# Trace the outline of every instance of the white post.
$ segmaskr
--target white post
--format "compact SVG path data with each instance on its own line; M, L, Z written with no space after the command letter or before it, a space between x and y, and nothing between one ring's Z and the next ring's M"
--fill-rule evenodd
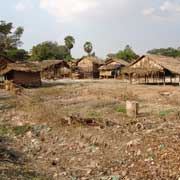
M138 114L139 109L139 105L138 102L134 101L127 101L126 104L126 111L128 116L131 117L135 117L136 118Z

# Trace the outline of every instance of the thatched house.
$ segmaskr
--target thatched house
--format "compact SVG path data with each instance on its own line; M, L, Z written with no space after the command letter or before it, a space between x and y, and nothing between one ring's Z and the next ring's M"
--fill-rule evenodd
M11 81L16 84L19 85L26 87L33 87L40 86L41 84L40 71L41 71L40 67L32 63L9 63L5 68L0 70L0 75L4 76L5 78L5 80L7 80Z
M43 61L37 64L39 64L41 68L41 77L44 79L57 79L62 78L69 77L71 76L71 72L69 64L63 60L45 60Z
M100 78L116 78L120 75L121 71L122 68L128 66L129 64L129 63L121 59L111 58L109 60L108 58L105 62L105 65L104 65L99 68L100 74Z
M0 55L0 70L4 69L9 63L13 63L14 61L2 55ZM4 77L2 76L0 76L0 81L1 83L4 79Z
M76 65L77 66L80 78L99 78L99 67L104 64L104 61L94 56L85 56L81 58L82 59L77 60Z
M135 61L130 64L129 67L124 70L124 73L128 75L131 82L133 77L134 78L138 80L140 83L141 79L143 79L145 83L149 83L150 81L154 83L156 82L160 83L160 82L165 84L166 83L166 79L170 81L171 83L173 82L173 78L176 80L177 75L179 79L178 80L180 83L180 59L170 57L155 55L143 55Z

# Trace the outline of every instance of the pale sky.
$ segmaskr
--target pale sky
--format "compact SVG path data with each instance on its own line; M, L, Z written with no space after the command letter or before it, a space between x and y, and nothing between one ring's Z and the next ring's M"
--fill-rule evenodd
M63 44L63 40L66 35L73 35L77 41L72 53L74 57L80 57L85 54L83 50L83 45L85 41L92 41L97 57L105 57L108 53L112 53L124 48L126 44L130 44L137 53L144 54L150 49L154 48L167 47L171 46L176 48L180 46L180 0L1 0L0 11L0 20L4 20L8 22L13 22L15 26L24 26L25 31L22 39L24 43L23 48L27 50L31 49L33 45L49 40L56 41L61 44Z

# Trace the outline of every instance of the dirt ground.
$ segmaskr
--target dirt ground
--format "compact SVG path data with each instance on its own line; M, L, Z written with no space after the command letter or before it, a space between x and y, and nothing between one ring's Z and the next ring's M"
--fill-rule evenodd
M180 86L132 85L116 80L62 80L60 81L49 81L44 83L43 87L34 89L26 89L21 96L15 96L0 89L0 179L5 180L11 179L16 180L74 180L180 180ZM138 117L134 118L127 117L125 104L127 100L134 100L139 102L140 110Z

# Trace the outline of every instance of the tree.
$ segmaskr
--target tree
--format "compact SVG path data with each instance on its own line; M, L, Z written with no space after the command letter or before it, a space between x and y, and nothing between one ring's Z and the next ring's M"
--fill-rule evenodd
M154 49L150 50L147 52L148 54L161 55L171 57L177 58L175 57L180 57L180 49L179 48L175 49L176 48L168 47L170 48L166 48Z
M70 36L66 36L64 40L65 44L65 45L68 49L70 54L71 54L71 49L74 47L75 41L74 37L69 35Z
M13 32L13 24L11 23L7 23L4 21L0 21L0 50L2 53L6 53L8 50L12 49L16 49L20 46L22 45L22 41L20 39L24 31L25 30L21 27L16 28Z
M84 45L84 50L87 54L88 52L89 57L90 55L91 51L92 53L93 47L91 42L86 42Z
M58 45L58 43L56 42L47 41L45 42L44 42L33 47L31 51L32 56L31 56L30 60L35 61L39 61L51 59L62 59L69 60L69 55L70 57L69 51L66 46Z
M16 61L23 61L28 59L29 57L28 52L23 49L10 49L12 50L8 50L6 54L7 57Z
M129 45L125 45L127 46L123 49L125 50L120 50L119 52L115 53L111 53L106 56L110 58L115 58L122 59L126 61L131 62L133 60L138 58L139 57L133 50Z

